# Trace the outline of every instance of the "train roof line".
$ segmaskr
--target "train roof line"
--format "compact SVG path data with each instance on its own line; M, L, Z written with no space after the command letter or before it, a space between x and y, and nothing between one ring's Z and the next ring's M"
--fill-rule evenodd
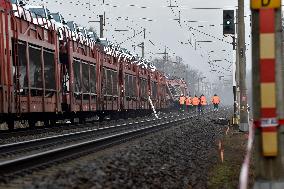
M58 40L63 41L68 39L81 44L89 47L93 49L97 45L104 48L105 53L115 57L115 56L117 52L121 52L127 57L131 57L127 59L131 64L135 64L142 67L143 68L149 69L153 71L157 71L156 67L149 61L131 53L130 51L124 48L119 48L119 50L116 50L115 48L120 46L115 44L111 42L106 38L99 38L100 41L106 41L107 43L106 45L98 43L93 39L89 38L85 36L79 32L71 31L71 29L66 27L57 26L57 29L55 25L51 20L47 18L43 18L42 16L36 14L36 18L37 22L34 21L35 18L32 17L32 12L24 7L35 8L44 8L48 9L46 5L34 5L28 4L25 6L21 6L17 4L12 4L17 6L18 15L16 15L14 11L14 16L18 17L21 16L19 10L24 8L23 13L24 14L25 14L25 20L31 22L36 25L38 25L43 27L45 26L43 25L38 22L40 16L40 19L46 19L46 22L50 22L51 25L52 26L46 29L51 29L58 32L59 33L63 34L63 38ZM31 19L30 21L26 19L26 14L30 14ZM70 22L74 22L78 27L78 24L73 21L69 21ZM114 49L106 50L108 48L112 48L114 47ZM106 51L112 51L112 53L108 52ZM86 28L83 25L82 28ZM44 24L44 20L43 23Z

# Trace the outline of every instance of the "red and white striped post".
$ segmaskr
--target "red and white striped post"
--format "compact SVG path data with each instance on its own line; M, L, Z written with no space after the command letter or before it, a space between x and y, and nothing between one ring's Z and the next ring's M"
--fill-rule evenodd
M275 188L284 188L284 161L282 161L284 149L284 137L281 125L283 125L284 111L283 100L284 88L283 84L284 78L283 72L281 68L283 67L282 60L283 54L282 43L281 0L251 0L252 18L252 60L253 82L253 113L254 125L256 129L255 135L256 165L256 182L254 188L272 189Z
M275 43L276 39L275 30L275 9L271 8L261 8L259 11L259 20L260 36L259 34L260 42L260 62L259 60L260 68L260 86L261 108L261 114L260 125L262 133L262 148L264 156L278 156L278 141L277 143L278 122L276 108L276 68L275 70L276 62L276 50Z

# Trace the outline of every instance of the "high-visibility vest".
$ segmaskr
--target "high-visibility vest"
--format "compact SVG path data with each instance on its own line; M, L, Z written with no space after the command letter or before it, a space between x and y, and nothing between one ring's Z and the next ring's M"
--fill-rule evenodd
M199 103L200 102L198 97L194 97L192 100L192 104L195 106L197 106Z
M212 103L215 104L219 104L220 102L220 98L217 96L213 96L212 99Z
M181 96L179 101L180 105L184 105L185 103L186 98L183 96Z
M192 104L192 98L190 97L189 96L186 100L186 105L188 106Z
M205 96L201 96L200 100L201 98L201 105L207 105L206 98Z

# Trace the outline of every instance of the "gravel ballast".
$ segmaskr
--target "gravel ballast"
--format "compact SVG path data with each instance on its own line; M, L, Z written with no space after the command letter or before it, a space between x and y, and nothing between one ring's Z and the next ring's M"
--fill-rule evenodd
M192 118L187 124L178 126L129 142L125 144L113 147L111 150L107 150L99 155L95 154L88 158L88 160L78 160L73 162L71 166L58 166L58 168L47 168L47 170L42 170L39 174L35 173L33 177L24 178L16 183L17 188L33 189L38 188L67 189L90 189L113 188L183 188L187 189L194 188L200 189L207 188L208 178L209 172L219 159L218 148L218 141L224 135L224 131L227 127L226 125L216 124L215 120L219 118L224 118L228 119L231 115L231 111L226 110L196 118ZM15 188L15 183L11 182L11 183Z

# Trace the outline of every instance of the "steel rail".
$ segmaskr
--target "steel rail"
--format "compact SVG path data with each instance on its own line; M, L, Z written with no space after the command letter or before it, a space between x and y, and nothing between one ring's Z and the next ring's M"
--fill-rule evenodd
M0 138L6 138L24 136L37 134L41 134L47 132L54 132L63 130L81 129L89 127L96 125L99 127L99 126L103 126L114 121L115 120L108 120L110 121L97 122L99 121L92 122L88 122L84 124L80 123L74 124L68 124L66 123L58 124L55 126L47 126L32 128L19 128L12 131L6 130L1 130L0 133Z
M13 143L8 144L0 145L0 157L6 154L10 153L14 153L19 150L23 151L29 149L34 148L38 148L42 146L51 145L55 143L61 142L63 141L72 142L72 140L79 140L83 138L89 137L93 135L97 135L104 134L117 131L120 130L127 129L131 126L132 128L138 126L139 124L143 124L149 122L153 122L157 120L158 119L155 119L151 120L141 121L139 122L127 123L116 125L97 128L85 130L83 131L73 132L66 134L52 136L36 139L25 141Z
M45 165L49 165L54 162L62 160L67 158L68 159L72 157L78 157L78 155L93 152L97 150L103 149L109 146L141 136L173 126L185 122L190 119L199 115L191 116L183 116L173 119L174 116L167 117L170 119L161 119L163 118L155 119L161 123L155 123L152 125L134 129L132 130L95 139L91 139L87 141L81 142L50 150L30 155L25 156L12 160L5 161L0 163L0 177L10 176L16 173L20 172L41 166Z
M146 119L138 121L121 124L111 126L107 126L99 128L94 128L86 130L75 132L71 132L67 134L57 135L36 139L20 142L8 144L0 145L0 162L6 160L11 160L24 155L25 154L31 154L36 152L34 151L42 151L47 150L72 143L72 144L79 141L85 141L91 138L95 138L129 130L133 130L133 129L145 126L145 124L153 124L158 121L160 121L160 119L152 118L154 119ZM165 115L162 119L170 119L174 117L174 115L168 116L170 115Z
M67 130L78 129L90 127L94 125L98 126L103 126L110 123L115 122L130 121L127 119L122 120L117 120L109 119L111 120L106 120L102 122L100 122L97 120L96 120L92 122L87 122L83 124L81 123L72 124L64 123L57 123L57 125L47 126L38 127L34 128L28 128L30 127L24 128L18 128L14 130L0 130L0 138L4 139L6 138L23 136L36 134L40 134L46 132L52 132L61 131L62 129ZM140 118L143 120L143 119L147 119L147 116L143 116L143 117L136 117L131 121L135 121L135 119L139 119Z

